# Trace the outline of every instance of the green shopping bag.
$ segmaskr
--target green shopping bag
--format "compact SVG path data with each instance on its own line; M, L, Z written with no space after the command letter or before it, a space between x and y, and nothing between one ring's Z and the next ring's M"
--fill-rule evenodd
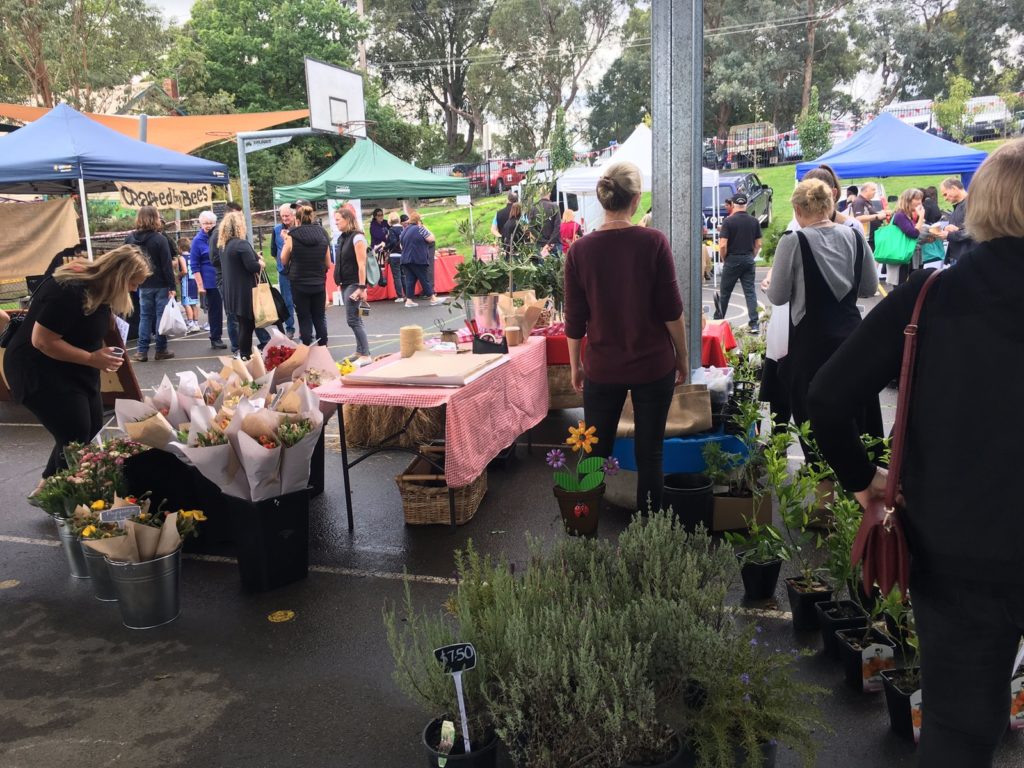
M891 224L880 227L874 234L874 260L879 263L893 265L901 265L910 263L917 245L917 240L907 237L899 227Z
M933 241L922 245L921 254L921 263L929 263L945 259L945 249L941 240L933 240Z

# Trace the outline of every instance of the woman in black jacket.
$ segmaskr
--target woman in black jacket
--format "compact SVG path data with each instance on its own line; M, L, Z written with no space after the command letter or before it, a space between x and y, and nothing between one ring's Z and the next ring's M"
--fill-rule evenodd
M327 346L326 297L325 277L331 266L329 241L325 231L315 220L314 209L310 206L303 205L296 210L297 226L287 231L281 254L282 263L287 267L292 291L293 302L299 326L301 343L312 345L315 331L318 345Z
M156 207L144 206L138 210L135 231L125 239L125 243L139 246L150 263L152 272L138 290L140 313L137 352L132 359L136 362L147 362L152 335L156 332L168 300L176 295L176 282L173 272L171 251L167 239L163 233L163 225ZM175 354L167 349L167 336L156 334L155 360L172 359Z
M252 299L252 291L258 280L258 275L265 267L265 261L256 254L248 240L245 221L241 212L233 211L225 215L218 229L218 246L223 274L223 298L225 310L237 318L239 327L239 354L244 361L252 356L252 339L255 328L255 320Z
M998 370L997 381L1013 384L1024 379L1024 336L1019 323L1020 287L1024 282L1024 139L999 147L979 169L972 184L967 226L979 246L938 277L927 294L918 328L918 344L901 484L905 504L902 516L912 557L910 583L917 632L920 640L923 718L918 765L963 768L987 768L1009 721L1011 668L1024 630L1024 571L1021 567L1024 525L1018 489L1010 476L1021 455L1020 437L1024 430L1024 412L1007 400L996 415L988 406L991 380L976 373L987 365ZM906 326L919 293L932 271L922 269L875 307L813 380L809 401L813 429L821 450L842 483L864 505L883 497L887 472L871 463L859 438L855 420L856 410L899 374Z

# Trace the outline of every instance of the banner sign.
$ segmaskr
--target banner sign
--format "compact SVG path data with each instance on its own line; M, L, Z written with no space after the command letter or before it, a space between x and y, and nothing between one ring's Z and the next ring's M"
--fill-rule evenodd
M248 139L244 139L244 152L249 153L258 151L290 142L292 136L281 136L279 137L271 137Z
M153 206L159 209L192 209L209 206L212 200L211 185L168 182L115 182L119 195L119 202L125 207L136 209L146 206Z

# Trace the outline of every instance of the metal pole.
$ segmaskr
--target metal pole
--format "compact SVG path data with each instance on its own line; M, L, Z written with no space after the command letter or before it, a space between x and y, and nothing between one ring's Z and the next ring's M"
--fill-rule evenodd
M91 239L90 226L87 207L87 200L84 179L81 174L81 169L78 182L81 208L83 220L83 224L86 242L88 259L90 262L94 259Z
M652 71L658 75L652 77L653 130L653 217L655 225L665 233L672 247L686 322L691 368L701 364L701 243L702 209L701 139L703 118L703 8L701 0L660 0L652 4Z
M252 221L252 215L250 203L249 184L245 144L242 134L237 134L237 147L239 166L239 171L240 193L242 200L243 213L246 225L247 237L251 245L254 243L254 237Z
M148 117L145 113L139 116L139 141L147 142L148 122Z

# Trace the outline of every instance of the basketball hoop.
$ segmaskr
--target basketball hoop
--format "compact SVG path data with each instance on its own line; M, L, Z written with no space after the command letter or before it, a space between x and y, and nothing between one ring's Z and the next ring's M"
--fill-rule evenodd
M375 133L374 129L378 121L366 120L352 120L336 124L337 133L341 137L346 137L359 138L359 135L351 135L359 133L363 135L368 135L371 133ZM364 128L361 132L356 131L359 128Z

